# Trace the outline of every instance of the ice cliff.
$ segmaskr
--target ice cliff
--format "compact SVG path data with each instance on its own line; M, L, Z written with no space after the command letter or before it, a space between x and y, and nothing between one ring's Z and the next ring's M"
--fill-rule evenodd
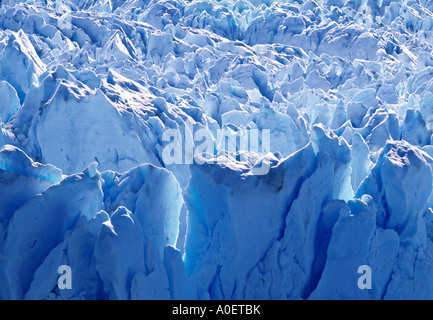
M426 0L278 0L210 0L206 1L102 0L2 0L0 14L0 299L433 299L433 4ZM70 288L59 287L59 266L69 266L72 277Z

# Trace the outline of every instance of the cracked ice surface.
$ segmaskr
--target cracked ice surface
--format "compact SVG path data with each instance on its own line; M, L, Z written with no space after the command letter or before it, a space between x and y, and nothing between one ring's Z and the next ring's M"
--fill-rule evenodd
M0 11L0 299L433 299L433 144L433 4L426 0L346 1L342 0L218 1L89 0L27 1L3 0ZM69 265L73 278L71 290L58 287L58 266ZM371 289L359 288L359 266L370 266L372 277ZM167 161L167 148L180 155L181 161ZM169 140L166 132L179 132ZM237 141L247 141L246 150ZM258 140L253 149L253 132ZM268 168L258 175L259 166Z

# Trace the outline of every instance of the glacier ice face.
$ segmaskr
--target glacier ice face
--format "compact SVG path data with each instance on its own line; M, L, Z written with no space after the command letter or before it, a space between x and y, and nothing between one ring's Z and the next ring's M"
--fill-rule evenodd
M6 81L2 81L0 84L0 94L2 97L2 105L0 108L2 112L0 116L3 123L7 123L10 119L21 107L17 93L13 86Z
M0 11L0 299L432 299L433 217L432 174L433 156L433 54L433 6L427 1L285 1L207 1L75 0L35 1L3 0ZM70 266L73 287L64 290L58 284L60 266ZM364 287L362 269L371 271L371 286Z
M18 209L32 198L42 192L47 188L61 181L62 179L62 171L51 165L45 165L33 162L25 153L18 148L11 145L4 145L0 151L1 185L1 210L0 219L4 222L9 220L17 209Z
M36 51L29 38L21 29L19 32L11 34L8 39L7 44L1 53L1 71L0 78L13 86L17 93L21 103L24 101L27 92L32 84L39 84L39 77L45 72L46 68Z
M81 216L90 218L97 212L102 209L102 200L101 183L98 175L90 176L87 171L83 173L69 176L60 182L48 188L41 194L36 195L15 211L8 224L5 238L2 244L1 274L0 278L2 283L2 299L21 299L31 283L35 271L50 253L63 239L67 231L73 227L77 219ZM27 252L23 256L21 252ZM47 228L51 231L46 233Z
M165 169L144 165L132 169L124 175L109 171L100 174L94 162L81 173L67 176L48 187L31 177L42 176L41 172L48 176L50 171L56 173L60 171L54 167L34 163L20 150L11 146L2 148L2 154L16 152L5 159L21 160L21 168L5 165L2 171L7 178L21 169L23 177L30 176L27 183L36 184L18 200L25 203L14 212L12 217L2 217L2 222L7 227L2 233L1 283L2 281L2 299L44 299L51 298L78 299L110 298L114 299L151 298L151 294L142 291L150 285L158 292L157 297L171 298L168 282L168 274L186 279L186 272L173 271L172 263L178 264L180 254L174 252L166 253L166 246L176 244L182 199L180 187L173 175ZM73 291L62 291L57 288L57 269L61 265L68 265L77 272ZM150 188L157 181L161 183L158 189ZM15 202L9 200L9 207L16 206ZM42 192L36 195L27 195L32 192ZM164 263L171 267L165 271ZM22 183L20 176L14 180ZM130 282L132 277L137 277L136 281ZM133 215L128 207L135 211ZM51 275L49 279L45 278L47 274Z
M418 267L406 269L410 264L418 265L418 258L422 263L423 271L429 272L433 266L426 256L432 241L426 235L426 226L423 220L423 213L427 206L432 187L432 176L429 156L403 141L386 143L374 167L358 189L354 199L349 201L345 211L341 211L334 226L327 253L327 261L321 278L315 290L310 297L316 299L330 298L341 299L431 299L430 290L431 282L425 281L408 283L409 278L416 278L420 276ZM354 268L361 265L369 265L377 276L373 280L371 292L349 290L346 285L356 280L357 274L353 272ZM411 168L417 168L417 173L410 173ZM353 244L346 241L348 237L354 240ZM425 274L425 279L429 279L429 275Z

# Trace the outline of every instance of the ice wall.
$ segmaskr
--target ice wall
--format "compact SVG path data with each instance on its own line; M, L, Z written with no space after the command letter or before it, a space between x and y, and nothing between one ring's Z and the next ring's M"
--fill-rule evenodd
M379 1L264 1L201 1L87 0L27 1L3 0L0 11L0 299L433 299L433 265L432 134L433 126L433 4L425 0ZM72 274L72 288L59 288L59 266L68 266ZM359 285L366 269L372 277Z

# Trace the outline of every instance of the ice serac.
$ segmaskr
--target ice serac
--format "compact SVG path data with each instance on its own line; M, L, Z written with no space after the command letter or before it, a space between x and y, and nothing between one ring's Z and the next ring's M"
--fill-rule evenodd
M0 117L2 122L7 123L13 115L15 115L21 106L16 90L6 81L0 81L0 95L2 99L0 103Z
M403 141L399 142L388 142L382 151L376 163L368 177L364 180L357 192L357 197L367 194L373 197L378 207L377 217L378 225L385 229L393 229L398 233L402 243L415 247L419 246L425 242L425 228L422 217L432 190L432 185L431 168L428 162L428 156L416 148Z
M0 249L2 253L0 279L2 288L1 293L3 299L167 299L173 297L196 298L195 289L186 273L180 251L166 247L174 246L177 241L179 226L179 217L183 201L180 187L173 174L165 169L144 165L132 169L123 175L110 171L99 173L96 163L92 163L81 173L63 177L60 170L52 166L35 163L22 151L12 146L4 146L0 152L2 176L19 175L12 180L16 183L25 183L29 186L26 194L21 194L21 198L12 197L2 202L10 205L1 209L8 216L2 216L2 241ZM72 289L64 290L58 287L59 272L58 268L65 265L72 271ZM157 180L160 187L153 188Z
M105 172L101 175L104 181L105 207L110 214L110 219L103 223L96 239L95 248L96 269L102 280L104 296L111 299L170 299L174 292L185 290L178 287L178 283L172 281L173 277L181 279L183 285L187 285L188 281L185 270L182 277L182 270L172 270L172 263L179 265L180 254L166 253L166 246L174 246L177 240L179 228L179 217L183 201L180 187L172 173L164 169L155 167L151 165L141 165L121 175L114 172ZM175 295L182 297L182 292Z
M302 148L309 142L309 136L305 122L301 120L298 114L290 115L278 112L271 108L264 106L259 112L256 123L259 129L270 129L270 144L271 152L280 152L285 157Z
M66 177L61 182L50 187L42 193L32 198L15 211L8 224L6 237L1 245L2 255L0 262L1 266L0 278L2 290L1 294L3 299L22 299L30 286L34 273L53 249L63 241L67 231L73 229L80 217L91 218L103 208L103 202L100 175L90 167L83 172Z
M185 198L189 212L188 219L188 230L185 249L185 262L187 271L198 286L199 297L217 299L279 299L303 297L310 283L314 281L313 267L319 236L316 232L323 205L330 200L345 195L344 189L347 185L344 172L350 168L350 150L348 146L339 143L338 138L329 136L321 127L316 127L317 139L289 157L272 166L266 176L245 176L245 170L220 160L219 165L192 166L191 171L191 181L186 191ZM257 196L250 196L253 189ZM251 190L248 194L245 190Z
M427 236L425 222L423 218L432 189L432 176L429 156L407 143L403 142L388 142L381 152L376 163L367 178L361 184L354 199L348 202L348 210L340 214L333 230L327 253L327 259L325 267L317 287L309 298L330 299L404 299L409 297L419 299L431 299L431 271L433 266L428 258L432 242ZM361 275L357 273L357 268L363 265L370 266L373 273L371 290L354 290L353 286ZM412 282L408 279L423 279L427 281Z
M144 293L148 290L155 290L158 297L163 298L169 298L168 282L167 277L164 271L162 261L157 252L153 243L148 241L135 217L129 210L124 207L119 207L111 216L109 221L103 223L98 235L95 246L96 269L103 282L104 289L109 299L118 299L145 298L137 294ZM134 289L137 287L142 290ZM150 293L147 298L151 297Z
M0 53L0 65L1 69L0 74L0 79L9 82L15 89L22 104L24 100L27 92L33 83L39 83L39 79L46 70L45 64L41 60L35 50L27 34L21 30L18 32L13 32L9 37L6 47Z
M166 245L164 252L164 265L167 271L167 275L169 283L170 291L170 298L174 300L192 300L197 299L197 295L196 288L187 274L181 252L171 245Z
M396 259L399 245L399 238L394 230L376 229L375 209L371 197L366 196L359 200L351 200L345 208L337 213L337 220L334 225L326 254L326 261L316 288L310 295L308 299L363 299L382 298L392 271L392 266ZM368 266L376 277L372 277L374 290L360 290L363 288L358 286L358 281L362 274L358 272L360 266Z
M138 135L126 128L132 125L136 125L132 114L121 116L123 111L116 108L101 90L91 91L85 87L78 87L71 83L61 82L57 88L55 94L47 105L43 106L42 112L33 119L31 130L34 134L35 144L39 146L40 156L44 162L53 164L61 168L68 174L81 170L92 162L99 162L101 170L112 169L120 172L124 172L141 163L154 161L147 153ZM63 119L60 126L59 119Z
M105 206L109 212L113 212L119 207L125 207L134 213L134 220L147 238L147 242L151 242L162 259L165 246L170 245L175 246L179 231L179 218L183 203L182 191L173 174L165 169L156 167L148 164L144 164L114 178L110 186L105 186ZM106 184L108 184L108 178Z
M346 188L350 187L346 179L351 160L349 147L337 137L330 136L322 127L315 126L312 143L314 164L313 171L298 187L296 197L288 207L279 239L272 244L264 256L250 272L244 298L255 299L284 299L307 298L318 281L323 263L323 255L326 250L336 213L345 209L337 200L344 198L347 193Z
M0 221L7 224L8 220L13 216L14 212L18 209L33 197L39 194L52 185L61 181L62 177L62 171L51 165L46 165L34 162L22 151L16 147L9 145L4 145L0 151L0 187L1 191L0 212ZM25 184L25 189L22 188Z
M185 250L185 263L187 271L196 282L199 298L234 298L242 296L244 278L249 269L260 257L273 240L278 236L287 203L287 198L294 197L298 180L308 173L311 163L302 164L292 160L293 169L287 169L294 174L290 183L285 180L284 165L271 168L269 174L260 178L257 176L243 175L247 170L235 166L230 167L229 159L220 158L224 165L199 165L191 167L191 182L186 191L185 198L189 212L188 217L188 226ZM266 194L270 197L260 197L256 196L247 201L245 192L250 184L257 185L256 194ZM293 157L301 158L303 154L312 153L311 146ZM285 189L281 185L289 183L289 187ZM279 194L278 190L285 190Z
M102 224L109 220L108 214L102 210L89 220L83 216L78 219L73 229L65 234L64 240L52 250L35 272L30 286L24 298L30 300L43 300L65 299L83 300L104 299L106 296L103 291L103 283L96 269L96 264L94 256L94 251L96 240ZM61 289L58 285L59 277L63 274L59 272L59 266L66 266L70 267L71 275L70 289Z

